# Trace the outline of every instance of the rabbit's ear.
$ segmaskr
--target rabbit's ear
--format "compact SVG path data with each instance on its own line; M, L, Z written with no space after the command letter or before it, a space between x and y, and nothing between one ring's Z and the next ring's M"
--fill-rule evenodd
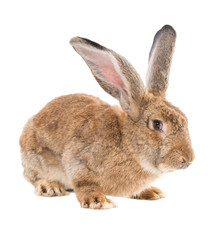
M140 104L141 101L144 96L145 90L144 85L140 78L138 74L129 62L123 57L113 51L102 46L85 38L75 37L70 40L70 44L85 61L89 67L96 80L105 91L120 101L120 104L124 111L125 111L130 115L133 120L137 120L139 116Z
M169 25L165 25L162 29L157 32L154 38L153 44L150 52L149 59L149 64L146 79L146 84L147 88L152 89L155 93L157 92L158 93L165 94L166 90L168 86L169 78L169 74L172 58L174 51L175 46L176 34L175 30L170 26Z

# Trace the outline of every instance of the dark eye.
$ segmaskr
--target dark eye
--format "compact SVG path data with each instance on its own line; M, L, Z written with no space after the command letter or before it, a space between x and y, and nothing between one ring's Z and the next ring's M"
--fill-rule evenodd
M159 120L153 120L153 126L154 130L161 131L162 131L163 123Z

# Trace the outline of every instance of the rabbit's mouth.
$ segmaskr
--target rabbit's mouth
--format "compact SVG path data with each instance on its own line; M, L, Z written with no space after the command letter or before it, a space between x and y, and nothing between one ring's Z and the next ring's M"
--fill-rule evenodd
M186 154L182 154L178 151L176 150L174 151L173 151L169 154L162 158L162 160L158 166L161 171L166 172L171 172L175 170L184 169L188 168L191 165L192 161L189 161L190 159L183 156L181 156Z

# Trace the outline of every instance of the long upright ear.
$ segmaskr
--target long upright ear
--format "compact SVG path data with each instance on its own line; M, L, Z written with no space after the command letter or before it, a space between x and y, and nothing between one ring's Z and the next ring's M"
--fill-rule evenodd
M132 66L125 58L115 52L85 38L75 37L70 40L70 43L79 55L83 58L90 69L95 78L101 87L108 93L114 97L119 100L121 107L130 115L133 120L137 120L139 116L140 104L145 92L144 85L135 69Z
M176 34L175 30L170 26L169 25L165 25L162 29L157 32L154 38L153 44L150 52L149 59L149 64L146 79L146 84L147 88L152 89L154 93L158 92L157 93L165 94L167 87L168 87L169 77L170 68L175 46Z

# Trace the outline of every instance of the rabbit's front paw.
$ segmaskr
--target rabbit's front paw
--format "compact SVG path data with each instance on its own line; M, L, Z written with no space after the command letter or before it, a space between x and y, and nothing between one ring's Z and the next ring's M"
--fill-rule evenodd
M140 195L135 197L137 199L152 200L157 200L163 198L165 198L166 197L164 193L158 188L154 187L151 187L143 191Z
M106 209L115 208L116 206L116 204L111 200L107 198L103 195L98 195L98 192L97 194L93 194L89 196L90 195L85 196L80 200L80 204L82 208L99 209Z
M105 196L97 183L92 182L84 180L76 183L74 188L78 201L79 201L82 208L99 209L106 209L115 208L116 206L116 204Z

